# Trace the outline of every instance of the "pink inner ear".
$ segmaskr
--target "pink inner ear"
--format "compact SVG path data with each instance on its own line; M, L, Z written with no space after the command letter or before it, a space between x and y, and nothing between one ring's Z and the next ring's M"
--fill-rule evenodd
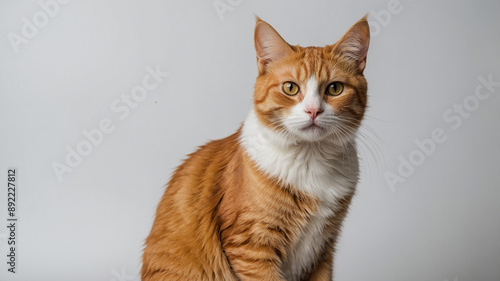
M288 55L292 50L288 44L278 33L274 28L267 23L259 19L256 25L255 30L254 38L255 42L255 47L259 65L259 70L264 70L265 66L271 62L276 61Z
M366 59L369 46L370 37L369 26L366 17L359 21L349 29L339 41L337 44L338 48L335 48L337 52L344 54L345 57L358 63L358 67L362 72L366 66Z

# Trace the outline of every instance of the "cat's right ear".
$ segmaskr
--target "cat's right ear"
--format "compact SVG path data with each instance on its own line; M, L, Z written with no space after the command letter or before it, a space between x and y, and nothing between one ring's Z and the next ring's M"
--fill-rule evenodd
M367 55L370 39L370 31L369 26L366 15L348 30L340 40L335 44L329 47L333 47L333 52L340 54L344 58L349 61L353 62L356 67L362 74L366 66L366 61Z
M262 20L258 17L256 17L256 23L254 36L254 40L257 58L257 61L259 73L265 73L267 67L270 62L276 61L288 55L293 51L289 44L285 41L273 27L266 22Z

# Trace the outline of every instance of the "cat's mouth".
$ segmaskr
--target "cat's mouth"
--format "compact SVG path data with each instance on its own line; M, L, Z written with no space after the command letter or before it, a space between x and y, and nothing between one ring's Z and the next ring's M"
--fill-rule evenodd
M306 126L301 129L303 131L316 130L320 130L324 129L324 128L314 122L310 122L312 123Z

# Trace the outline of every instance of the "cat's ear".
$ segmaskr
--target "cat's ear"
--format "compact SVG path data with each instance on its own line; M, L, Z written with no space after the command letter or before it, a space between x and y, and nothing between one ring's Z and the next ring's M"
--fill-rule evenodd
M289 44L285 41L273 27L266 22L262 20L258 17L256 17L256 23L254 36L254 40L257 58L257 61L259 73L264 73L268 64L274 61L276 61L288 55L293 51Z
M370 38L370 34L369 25L367 21L367 16L365 16L350 28L337 43L333 45L333 52L339 54L344 58L354 63L359 71L362 73L366 66L366 60L369 46Z

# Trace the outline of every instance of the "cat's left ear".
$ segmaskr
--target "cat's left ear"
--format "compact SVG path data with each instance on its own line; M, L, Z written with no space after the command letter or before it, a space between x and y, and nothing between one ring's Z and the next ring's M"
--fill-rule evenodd
M332 46L333 48L332 52L339 54L344 58L355 63L358 70L362 73L366 66L366 61L370 39L370 34L369 25L367 20L367 16L365 16L350 28L338 42Z

